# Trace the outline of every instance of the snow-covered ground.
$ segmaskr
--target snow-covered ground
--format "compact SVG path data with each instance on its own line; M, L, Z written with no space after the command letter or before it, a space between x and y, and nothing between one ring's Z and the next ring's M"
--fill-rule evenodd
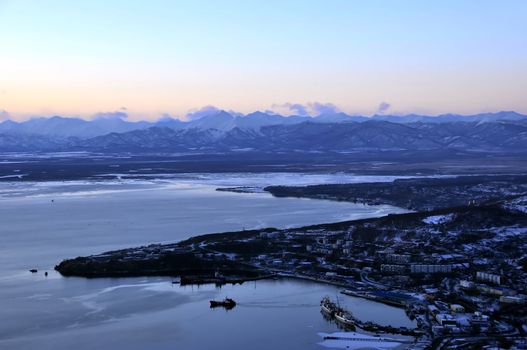
M447 223L453 220L454 218L454 214L448 214L446 215L440 215L430 216L423 219L422 221L427 224L436 225Z
M149 179L154 179L173 180L181 182L194 182L212 184L210 185L225 187L264 187L273 185L294 186L300 186L324 184L365 183L392 182L397 179L404 179L415 178L415 176L397 176L357 175L349 173L338 172L332 173L303 173L281 172L268 172L264 173L199 173L165 174L115 173L100 175L100 177L114 177L119 179L132 176L136 178ZM431 176L434 177L447 177L445 176Z
M527 213L527 196L522 196L510 201L503 205L505 209L525 213Z
M211 174L205 173L161 174L115 173L102 175L96 180L52 181L0 182L0 198L5 197L60 195L70 195L81 196L103 194L120 191L128 191L141 190L149 188L165 188L169 189L202 186L217 188L222 187L249 187L261 189L270 185L301 186L321 184L391 182L400 178L411 178L396 176L361 176L345 173L330 173L318 174L296 173L219 173ZM5 177L18 177L25 174L7 175Z
M339 349L339 348L346 349L390 349L398 347L402 345L402 342L398 339L383 337L379 337L353 332L337 332L333 333L319 333L319 335L325 339L318 344L328 348Z

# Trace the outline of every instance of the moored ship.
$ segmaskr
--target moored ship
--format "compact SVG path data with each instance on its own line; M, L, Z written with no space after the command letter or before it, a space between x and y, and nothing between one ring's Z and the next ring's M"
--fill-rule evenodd
M352 315L352 314L347 311L340 309L339 310L335 312L334 316L336 321L341 325L347 328L355 328L355 321Z
M325 314L329 316L334 316L334 315L337 310L337 308L336 304L331 301L329 297L324 297L321 301L320 306L321 304L321 311Z
M354 329L356 321L351 313L341 307L336 303L335 303L328 297L324 297L321 301L320 306L321 304L321 312L330 319L334 319L337 324L344 328L349 329Z

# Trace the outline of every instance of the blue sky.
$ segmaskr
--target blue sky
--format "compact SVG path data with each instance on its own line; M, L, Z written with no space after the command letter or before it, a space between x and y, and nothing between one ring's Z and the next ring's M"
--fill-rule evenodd
M270 109L283 110L286 103L333 103L346 113L374 114L383 102L390 105L386 112L435 114L447 112L469 113L507 109L527 113L527 1L497 0L416 1L406 0L330 1L256 1L116 1L0 0L0 108L16 118L38 115L61 114L88 116L101 111L112 111L124 108L135 118L154 118L162 113L182 115L191 109L209 105L245 112Z

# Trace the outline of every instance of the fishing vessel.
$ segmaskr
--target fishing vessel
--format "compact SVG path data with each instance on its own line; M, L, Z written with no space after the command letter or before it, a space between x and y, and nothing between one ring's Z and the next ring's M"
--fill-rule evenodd
M231 309L235 307L236 306L236 302L233 299L229 298L225 298L224 300L218 301L214 300L210 300L210 307L212 308L219 307L223 307L227 309Z
M321 311L325 314L329 316L334 316L335 312L337 309L337 308L336 304L331 301L329 297L324 297L321 301L320 306L321 304Z
M337 296L337 303L333 302L329 297L324 297L321 301L321 312L330 319L334 319L337 324L344 328L348 329L352 328L354 330L356 321L351 313L340 306Z
M341 309L340 309L335 312L334 316L336 321L343 326L348 327L355 327L355 324L354 319L351 313L345 310Z

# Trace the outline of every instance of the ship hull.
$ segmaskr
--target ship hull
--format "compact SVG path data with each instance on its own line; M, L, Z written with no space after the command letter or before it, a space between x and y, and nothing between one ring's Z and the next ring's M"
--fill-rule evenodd
M333 311L325 306L326 305L322 305L321 307L321 311L325 314L330 316L334 316L334 311Z
M338 314L335 314L334 316L336 321L341 325L347 327L355 327L355 325L354 321Z

